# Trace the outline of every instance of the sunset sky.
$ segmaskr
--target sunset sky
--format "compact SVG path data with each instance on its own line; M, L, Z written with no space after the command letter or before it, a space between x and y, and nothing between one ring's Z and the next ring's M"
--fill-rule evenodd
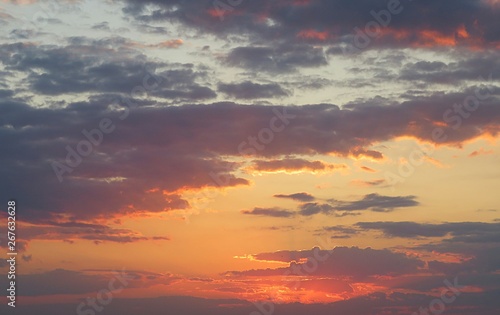
M121 315L154 314L280 315L318 314L373 315L406 314L499 315L500 307L500 0L235 0L1 0L0 5L0 222L0 248L7 258L0 260L1 314ZM16 308L8 307L7 201L16 200Z

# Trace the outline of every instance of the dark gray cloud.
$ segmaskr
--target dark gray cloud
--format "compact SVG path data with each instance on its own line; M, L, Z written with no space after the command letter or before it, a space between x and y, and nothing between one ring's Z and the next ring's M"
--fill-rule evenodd
M292 211L285 210L278 208L261 208L257 207L251 210L244 210L240 212L247 215L267 216L272 217L279 217L288 218L293 217L296 213Z
M79 216L89 216L118 213L183 209L189 206L180 196L181 187L201 188L208 186L220 186L214 178L214 173L223 187L248 184L247 180L235 177L234 173L242 164L224 161L221 156L241 156L239 148L250 136L257 135L275 116L280 120L292 115L283 131L275 134L273 141L262 150L255 150L255 156L280 158L293 155L334 154L341 156L368 156L380 158L383 153L369 149L372 144L402 136L410 136L435 143L456 145L483 135L497 135L500 107L493 97L486 101L466 119L461 119L459 129L454 125L440 127L446 137L438 140L433 137L436 122L442 122L444 112L455 102L463 101L469 94L454 93L421 98L399 104L364 106L350 106L344 110L329 104L297 106L275 109L280 113L279 118L270 106L249 105L243 106L233 103L174 106L149 106L132 109L124 119L126 103L118 102L115 110L105 96L92 98L85 102L73 103L61 108L34 108L18 100L7 99L0 102L0 140L11 149L0 153L3 162L0 171L2 180L0 184L5 197L23 196L26 206L24 215L34 216L36 212L41 217L57 213L68 213ZM65 184L59 183L52 168L53 162L65 163L68 153L67 145L75 151L77 144L86 139L82 131L95 129L103 119L110 119L115 127L113 132L104 136L102 142L73 172L65 174ZM417 203L410 197L390 197L375 195L369 195L355 202L334 202L331 207L348 212L359 210L389 211L394 208L413 206ZM34 191L24 177L44 184ZM311 208L303 213L318 212ZM149 193L144 192L155 188L159 190ZM408 129L410 122L415 128Z
M500 243L500 223L465 222L433 224L410 222L360 222L355 225L366 230L378 230L382 232L388 237L402 237L406 238L425 237L442 237L451 236L447 241L474 243Z
M417 291L424 293L430 292L432 290L441 290L445 287L444 283L443 274L437 275L418 275L405 277L404 279L389 279L381 281L382 284L394 289L403 289ZM462 274L456 278L459 285L464 285L468 287L474 286L483 287L486 291L495 290L500 277L498 275L486 274ZM451 278L447 272L446 280L453 282L455 273L451 272Z
M442 242L435 242L416 246L414 249L443 254L447 255L451 254L461 258L459 262L445 262L435 261L429 262L429 268L433 268L437 272L447 273L454 272L473 275L478 274L485 275L497 273L500 268L500 242L476 242L472 243L468 242L452 241L454 242L446 241Z
M28 74L24 82L30 90L47 95L59 95L79 93L121 93L129 95L133 93L139 97L150 96L155 96L160 98L178 100L191 100L210 99L216 97L216 93L209 87L202 85L196 81L203 81L206 75L205 70L196 70L193 64L171 64L149 61L147 57L136 50L137 43L120 37L93 40L81 37L72 37L67 46L39 46L22 43L0 45L0 61L8 70Z
M0 89L0 99L4 99L11 98L14 94L14 92L10 90Z
M274 195L274 197L279 198L284 198L291 199L296 201L305 202L309 202L315 200L315 197L308 193L302 192L303 193L285 194L278 194Z
M0 230L1 234L0 235L0 248L2 248L5 250L7 250L9 246L8 241L9 243L9 239L7 237L7 233L8 231L6 227ZM23 240L17 239L16 242L16 249L18 253L21 252L25 252L28 248L28 244L29 244L27 240ZM3 218L5 222L7 220L6 216L2 216L2 220ZM0 265L1 268L3 266L1 265Z
M265 47L258 47L250 46L234 48L223 60L224 63L233 66L244 68L249 70L269 72L288 72L293 71L298 67L317 67L326 65L328 63L322 48L320 48L304 45L295 45L291 46L278 46L277 48Z
M499 23L497 16L500 8L491 1L447 0L437 2L433 1L421 1L417 2L399 1L388 22L385 16L377 18L383 10L388 11L388 2L381 0L362 0L355 3L339 0L315 0L304 2L285 0L269 2L264 0L246 1L236 3L204 2L195 3L178 0L150 0L146 1L128 0L124 12L133 16L140 21L150 23L154 21L177 21L196 30L212 33L224 38L232 35L256 40L274 42L278 38L287 43L308 43L318 45L337 45L344 42L352 43L352 37L357 34L355 28L364 31L368 22L376 23L379 30L367 48L380 47L439 47L443 45L473 47L493 47L500 40ZM150 10L151 3L155 5L154 10ZM448 12L444 18L442 12Z
M287 314L291 315L310 314L324 315L339 314L364 315L374 310L396 314L403 309L410 314L418 312L420 307L427 307L436 296L424 294L398 293L389 293L377 292L375 293L333 303L313 303L309 304L295 303L272 304L273 312L277 314ZM119 296L108 305L104 309L100 314L107 315L117 314L134 315L137 309L147 309L149 315L162 315L168 309L179 314L194 315L202 313L208 315L233 315L248 314L259 311L256 305L244 300L232 299L207 299L185 296L178 296L151 298L126 299ZM498 298L499 290L489 290L485 292L462 292L459 298L452 304L447 306L447 311L454 312L464 315L497 315L500 308L500 303ZM76 308L74 303L61 303L55 304L45 303L40 305L22 304L16 305L16 313L23 315L37 314L41 315L64 314L74 313ZM264 311L269 310L271 304L263 300L260 305ZM7 310L7 305L1 305L0 310Z
M429 84L456 84L465 81L482 81L478 78L491 75L493 80L500 80L500 56L498 51L487 51L472 55L468 55L463 59L454 62L446 63L439 61L420 61L406 64L401 68L398 79L401 80L406 80L414 82L419 81Z
M19 275L19 281L24 282L23 291L23 295L28 296L60 294L74 294L96 292L103 288L107 288L107 284L109 280L104 277L97 275L88 275L80 272L61 269L57 269L43 273L27 275ZM42 287L44 291L40 291Z
M255 83L247 81L240 83L227 83L229 84L220 83L217 90L229 96L239 99L248 99L271 98L277 98L287 96L290 94L285 90L278 84L274 83L266 84L261 84Z
M347 165L341 164L330 164L320 161L310 161L305 159L297 158L285 158L278 160L254 160L249 170L256 171L268 172L285 171L291 172L300 171L313 172L332 171L340 169L345 169Z
M168 28L161 26L156 26L145 24L140 24L136 26L139 31L154 34L163 34L161 35L169 34Z
M420 204L415 200L417 196L384 196L376 194L370 194L365 196L360 200L350 202L340 201L333 201L337 210L344 211L356 211L369 210L377 212L388 212L393 210L397 208L408 207L414 207Z
M113 228L105 225L80 222L63 222L41 221L36 225L30 226L23 228L23 239L27 241L36 240L60 240L70 242L77 240L89 240L93 241L97 244L103 242L129 243L138 241L169 240L168 236L161 236L147 237L141 234L128 229Z
M299 193L288 195L276 195L273 197L284 198L289 198L298 201L306 202L299 205L297 212L275 208L270 209L256 208L252 210L241 211L246 214L280 217L290 217L299 214L302 216L310 216L318 214L332 215L337 217L350 216L355 216L360 215L362 211L370 210L377 212L387 212L392 211L398 208L411 207L419 205L415 196L384 196L376 194L370 194L363 197L362 199L354 201L341 201L333 199L329 200L328 203L312 202L307 202L315 199L313 196L305 193Z
M40 273L24 274L17 275L19 282L17 283L22 283L22 296L29 296L58 295L66 294L73 295L86 294L90 294L94 295L101 290L109 288L109 283L113 278L113 287L118 288L132 288L145 287L157 284L167 285L178 279L178 278L170 274L161 274L142 271L126 270L99 270L77 271L62 269L56 269ZM2 280L1 284L6 288L6 280ZM73 306L75 312L77 304Z
M190 205L175 192L182 187L228 186L247 184L247 180L235 178L231 173L238 165L209 155L208 151L200 150L197 155L185 156L189 148L178 142L177 150L169 150L168 140L162 136L164 144L158 143L148 150L137 150L133 148L148 137L150 142L159 130L138 128L144 120L136 115L120 124L120 119L114 114L105 110L101 106L71 107L64 109L36 109L13 101L0 105L4 111L2 118L0 136L4 142L13 141L11 155L3 155L4 166L0 172L3 179L1 185L7 198L24 194L25 211L21 215L28 221L38 218L48 218L59 213L70 213L76 217L109 216L120 213L151 211L166 211L174 209L184 209ZM84 129L88 131L99 127L99 122L105 117L111 117L120 131L115 134L106 135L101 146L95 146L93 155L84 161L73 172L65 174L65 183L59 183L53 169L53 161L64 163L68 153L67 144L75 150L77 143L87 139L82 133ZM156 115L156 126L178 126L179 121L171 115L172 123L166 123ZM30 189L31 183L21 180L27 176L37 182L45 183L36 190ZM120 138L121 131L127 133L128 140ZM167 132L162 134L176 137L181 134ZM216 179L211 177L212 172L217 175ZM180 178L186 179L186 183L181 183ZM20 126L32 126L23 130ZM144 131L140 134L136 133L140 129ZM189 134L184 134L187 142Z
M337 216L354 215L358 215L360 211L364 211L369 210L377 212L390 212L397 208L412 207L419 205L415 196L386 196L375 194L367 194L362 199L353 201L342 201L333 199L326 203L307 203L300 206L300 215L309 216L321 213L328 215L332 214Z
M299 210L300 214L304 216L309 216L321 213L325 214L329 214L333 212L335 209L334 207L328 204L312 203L305 203L307 204L300 205Z
M227 275L236 276L279 276L284 275L288 270L290 275L297 275L295 266L307 265L309 260L315 260L318 266L313 274L316 276L330 276L341 277L346 276L355 278L359 280L368 276L383 275L398 275L418 272L419 268L424 267L424 262L416 258L400 253L391 252L390 250L380 250L368 248L364 249L356 247L336 247L331 250L321 250L317 247L310 250L294 251L281 251L268 253L264 253L253 255L255 259L273 261L290 262L290 267L271 269L262 269L242 271L236 271L228 272Z

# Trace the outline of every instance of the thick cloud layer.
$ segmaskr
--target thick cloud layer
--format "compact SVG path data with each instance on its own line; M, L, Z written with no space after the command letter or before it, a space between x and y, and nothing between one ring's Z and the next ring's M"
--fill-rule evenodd
M300 41L326 45L335 45L360 32L375 33L371 46L380 47L411 46L432 47L461 45L471 47L495 47L500 40L500 27L497 17L500 8L497 2L481 0L449 0L436 2L431 0L415 1L371 1L367 0L352 2L337 0L332 1L324 0L298 1L289 0L271 1L238 1L227 3L223 1L204 1L194 2L179 0L150 0L146 1L126 0L128 5L123 11L139 20L148 22L175 20L194 29L211 32L219 36L237 35L270 42L279 38L288 44Z
M183 188L222 187L248 184L248 180L236 177L233 172L244 165L223 160L220 155L275 157L294 154L335 154L341 156L367 156L377 159L382 158L382 153L369 149L372 144L402 136L410 136L439 145L458 145L468 140L487 135L497 136L500 107L495 99L488 100L466 118L456 115L451 125L443 125L443 115L454 101L466 98L467 94L450 94L424 98L385 106L355 106L350 109L341 109L333 105L318 105L277 108L254 105L242 106L232 103L222 103L199 106L166 107L158 106L128 110L113 109L107 102L92 100L85 104L75 103L63 108L33 108L19 100L7 98L1 101L0 138L11 150L1 153L4 162L0 168L4 184L2 188L6 196L23 195L27 212L32 218L65 212L77 217L91 217L105 213L109 215L134 211L166 211L170 209L184 209L190 205L179 196ZM357 203L336 205L336 209L348 211L367 209L386 211L399 206L411 206L413 201L371 200L375 197ZM260 161L253 167L259 170L310 168L324 170L330 169L317 162L286 160L280 161ZM80 142L87 141L89 136L102 142L91 146L91 153L83 158L77 167L62 168L74 157L68 152L89 151ZM37 182L45 182L44 186L34 191L26 181L28 177ZM104 133L97 130L104 119L111 132ZM65 181L60 183L56 172ZM270 128L280 128L275 134Z

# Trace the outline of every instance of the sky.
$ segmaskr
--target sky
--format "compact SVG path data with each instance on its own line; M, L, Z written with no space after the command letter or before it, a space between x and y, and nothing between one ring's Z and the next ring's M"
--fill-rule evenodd
M157 314L280 315L310 314L383 315L401 314L498 315L500 311L500 168L500 1L494 0L92 0L4 0L0 2L0 214L0 248L5 259L0 260L1 314L41 314L114 315ZM8 201L16 202L15 308L11 306L9 270Z

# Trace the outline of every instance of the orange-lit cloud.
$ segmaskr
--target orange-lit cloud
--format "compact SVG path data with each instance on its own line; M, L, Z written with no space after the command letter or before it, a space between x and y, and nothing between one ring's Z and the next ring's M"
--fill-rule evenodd
M305 39L313 39L323 41L327 40L330 36L328 32L327 31L321 32L311 29L307 30L300 31L297 35L297 37Z
M494 151L492 150L486 150L483 148L479 148L481 149L472 152L467 156L472 157L476 157L482 155L489 155L494 153Z
M182 39L172 39L174 40L170 40L166 41L153 45L153 47L162 48L178 48L185 43L183 41Z
M366 166L361 166L361 169L367 172L376 172L375 170Z

